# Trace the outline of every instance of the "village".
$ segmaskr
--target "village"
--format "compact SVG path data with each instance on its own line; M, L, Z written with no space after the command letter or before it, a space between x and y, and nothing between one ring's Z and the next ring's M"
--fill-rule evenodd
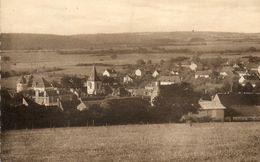
M186 108L188 103L188 95L185 96L185 88L178 92L174 88L174 86L185 85L186 89L191 86L192 92L196 98L191 104L194 110L188 111L184 111L180 116L183 121L191 116L200 119L208 119L205 121L259 120L260 110L260 67L258 57L252 57L236 60L232 62L230 60L219 57L209 60L202 59L198 57L189 58L181 57L169 60L162 60L159 65L151 62L152 61L137 60L136 65L129 66L126 73L118 72L116 68L108 68L100 72L95 64L91 67L91 72L87 78L80 79L75 76L71 77L67 76L62 78L59 83L46 80L44 76L24 75L17 80L15 93L9 93L10 98L9 105L15 107L29 107L34 108L38 106L43 107L48 110L53 109L57 109L64 112L69 112L73 111L84 112L88 111L93 108L102 106L106 102L114 100L121 102L121 106L125 107L130 106L132 102L143 100L149 108L161 109L157 101L160 96L167 98L169 103L175 105L177 102L169 102L178 95L182 96L181 107ZM124 105L124 100L131 100L130 105ZM197 104L197 106L192 105Z

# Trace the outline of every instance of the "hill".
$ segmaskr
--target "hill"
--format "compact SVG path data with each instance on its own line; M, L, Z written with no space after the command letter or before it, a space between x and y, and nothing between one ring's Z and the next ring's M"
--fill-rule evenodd
M213 32L151 32L146 33L128 33L106 34L92 34L70 35L61 35L39 34L13 33L5 33L1 34L2 50L49 50L72 49L77 49L100 48L127 46L134 47L146 46L169 45L188 43L211 41L253 41L260 42L260 33L255 34L237 33Z

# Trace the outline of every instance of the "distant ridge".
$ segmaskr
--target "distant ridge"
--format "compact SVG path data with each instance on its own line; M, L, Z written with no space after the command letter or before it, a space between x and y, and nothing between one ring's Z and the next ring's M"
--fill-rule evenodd
M1 33L1 49L4 50L50 50L73 49L81 49L98 48L120 46L124 45L131 46L137 46L137 47L146 45L151 46L157 45L162 43L183 41L187 41L193 38L200 38L196 40L204 39L205 40L245 40L243 39L255 40L255 39L260 41L260 33L239 33L217 32L142 32L138 33L112 33L88 34L66 35L44 34L20 33Z

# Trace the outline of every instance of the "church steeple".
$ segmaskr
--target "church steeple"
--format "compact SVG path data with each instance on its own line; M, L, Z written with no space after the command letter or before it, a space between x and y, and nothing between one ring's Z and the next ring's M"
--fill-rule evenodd
M88 81L101 81L97 74L96 69L94 64L92 70L92 71L89 78L88 77Z
M100 78L98 76L95 66L93 65L92 71L87 81L87 93L91 95L97 95L102 93L102 82Z

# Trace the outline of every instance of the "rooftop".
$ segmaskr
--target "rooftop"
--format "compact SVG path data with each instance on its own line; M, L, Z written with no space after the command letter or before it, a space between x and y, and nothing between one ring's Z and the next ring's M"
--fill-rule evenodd
M172 82L177 83L181 82L181 80L179 76L160 76L157 80L161 82Z
M90 74L90 78L89 76L88 81L101 81L97 74L95 66L93 64L92 73Z

